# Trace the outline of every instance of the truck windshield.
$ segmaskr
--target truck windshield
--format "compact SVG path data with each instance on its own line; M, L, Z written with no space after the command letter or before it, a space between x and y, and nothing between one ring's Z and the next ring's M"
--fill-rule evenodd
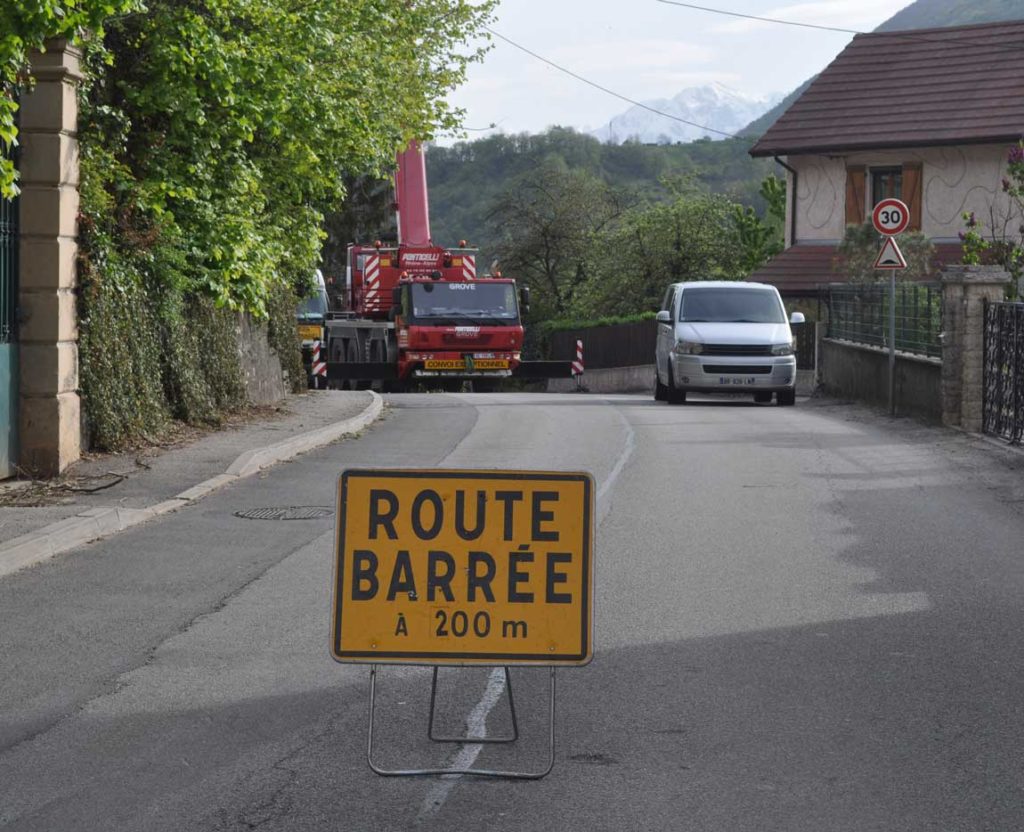
M415 283L410 286L412 303L411 316L412 320L440 324L464 324L468 322L496 325L510 325L518 323L518 309L514 283L485 283L481 282L447 283L432 282L428 283Z
M683 291L679 320L685 322L782 323L786 321L784 310L776 294L770 290L726 287L710 288L687 288Z

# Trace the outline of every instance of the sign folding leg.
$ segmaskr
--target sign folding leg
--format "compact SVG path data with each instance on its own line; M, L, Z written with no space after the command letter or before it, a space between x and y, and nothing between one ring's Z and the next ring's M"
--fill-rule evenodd
M511 735L493 737L443 736L436 736L434 732L435 710L439 666L433 666L429 719L428 724L428 736L432 741L440 743L489 744L511 743L517 740L519 735L517 717L514 700L510 672L507 666L503 667L510 710L512 729Z
M556 667L550 666L550 682L547 759L543 768L535 771L514 771L460 768L386 769L375 763L373 758L376 699L376 683L377 665L371 665L370 674L369 709L367 752L367 762L372 771L382 776L468 775L482 777L517 779L539 779L544 777L553 769L555 751ZM428 735L432 741L475 745L487 743L510 743L518 740L518 726L512 693L511 680L508 667L504 667L513 722L513 733L509 736L489 738L485 737L436 737L433 732L438 667L434 666Z

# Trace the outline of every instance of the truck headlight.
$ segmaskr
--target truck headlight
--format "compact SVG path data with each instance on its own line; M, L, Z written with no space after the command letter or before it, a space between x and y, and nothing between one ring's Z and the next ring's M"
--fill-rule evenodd
M704 345L698 342L680 341L675 344L673 350L676 354L685 355L696 355L701 354L704 350Z
M772 345L771 354L775 356L786 356L794 354L795 342L791 342L789 343Z

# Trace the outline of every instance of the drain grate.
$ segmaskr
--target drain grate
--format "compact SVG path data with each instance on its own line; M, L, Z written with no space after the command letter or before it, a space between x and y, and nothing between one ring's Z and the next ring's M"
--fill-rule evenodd
M290 506L288 507L266 507L244 510L235 512L235 516L243 519L266 520L308 520L322 518L333 514L333 508L321 506Z

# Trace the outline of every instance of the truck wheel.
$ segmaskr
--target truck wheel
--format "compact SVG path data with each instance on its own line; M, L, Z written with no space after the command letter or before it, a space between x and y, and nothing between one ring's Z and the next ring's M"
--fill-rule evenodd
M338 340L330 340L329 361L332 363L342 363L346 360L343 341ZM348 382L344 380L329 380L328 385L329 389L348 389Z
M353 338L347 342L346 349L346 354L345 361L349 364L354 364L363 363L359 351L357 339ZM352 379L348 381L349 389L359 389L360 380Z
M778 406L791 406L795 405L796 394L794 389L791 390L781 391L776 394L776 398Z
M500 383L496 380L492 379L476 379L471 381L471 390L475 393L492 393L497 391Z

